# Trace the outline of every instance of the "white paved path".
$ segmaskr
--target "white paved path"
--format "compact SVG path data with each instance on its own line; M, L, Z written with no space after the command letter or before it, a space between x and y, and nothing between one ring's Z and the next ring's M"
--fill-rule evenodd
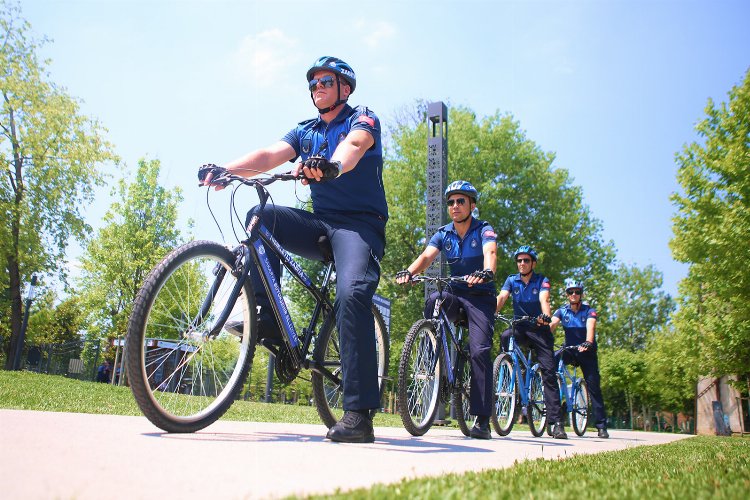
M270 498L294 494L324 493L397 481L403 478L512 466L515 460L562 457L674 441L688 436L612 430L610 440L599 439L590 431L581 439L568 429L570 439L533 438L524 425L507 437L484 441L465 438L459 430L434 427L424 436L415 439L402 428L377 427L375 444L335 444L324 439L325 429L322 425L259 423L220 421L195 434L165 434L143 417L133 417L28 411L0 410L0 498L9 500L24 499L178 498L182 500L194 498L229 499Z

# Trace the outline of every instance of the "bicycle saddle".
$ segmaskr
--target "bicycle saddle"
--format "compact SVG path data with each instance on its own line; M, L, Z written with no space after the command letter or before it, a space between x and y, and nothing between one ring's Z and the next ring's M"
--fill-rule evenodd
M330 241L327 235L323 235L318 239L317 244L323 258L323 262L327 264L328 263L333 261L333 252Z

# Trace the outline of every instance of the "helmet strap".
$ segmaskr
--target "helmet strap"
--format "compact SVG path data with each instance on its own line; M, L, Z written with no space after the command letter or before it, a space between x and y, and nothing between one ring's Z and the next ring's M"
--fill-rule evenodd
M467 217L462 220L458 221L455 223L462 224L468 221L472 217L471 212Z
M337 85L337 99L335 103L331 106L326 108L319 108L316 106L320 114L325 114L334 110L340 105L347 102L347 99L342 100L341 97L340 87L341 87L338 75L336 79ZM311 91L311 99L314 104L314 91Z

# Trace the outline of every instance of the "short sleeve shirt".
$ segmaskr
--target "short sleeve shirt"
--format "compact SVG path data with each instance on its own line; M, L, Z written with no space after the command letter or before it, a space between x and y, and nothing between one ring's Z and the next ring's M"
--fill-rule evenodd
M340 113L328 124L319 117L299 123L296 127L286 134L282 139L293 147L297 157L304 161L310 156L319 155L329 159L338 146L352 130L364 130L371 134L374 139L374 144L363 156L354 169L333 180L322 183L314 183L310 185L314 213L319 214L346 214L359 213L372 214L385 221L388 217L388 212L382 176L383 160L380 123L378 117L366 107L345 105Z
M512 298L514 314L516 317L523 316L529 316L536 317L542 314L541 303L539 299L539 292L550 290L550 282L546 277L533 272L528 284L525 284L522 279L520 273L508 276L501 289L510 292Z
M442 251L446 258L453 276L465 276L484 269L484 255L483 246L488 243L496 242L496 235L491 225L486 221L479 220L472 217L470 227L462 239L457 233L452 222L438 229L427 245ZM495 295L495 286L494 282L484 283L470 287L462 283L453 284L452 287L455 294Z
M597 319L597 314L595 310L587 304L582 304L578 311L573 311L569 304L555 311L554 316L560 319L563 328L565 333L565 345L576 345L586 341L586 323L589 318Z

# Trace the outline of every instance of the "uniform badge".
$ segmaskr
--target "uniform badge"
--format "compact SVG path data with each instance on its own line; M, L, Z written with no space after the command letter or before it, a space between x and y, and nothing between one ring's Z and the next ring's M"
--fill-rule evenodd
M536 294L534 295L538 294L538 290L537 288L533 288L532 290L532 294Z
M471 242L471 246L472 248L476 248L477 246L477 241L476 239L472 239Z
M341 143L346 137L347 133L342 131L338 136L338 138L337 143Z
M309 154L311 149L311 144L312 140L310 139L303 139L302 144L302 152L305 154Z

